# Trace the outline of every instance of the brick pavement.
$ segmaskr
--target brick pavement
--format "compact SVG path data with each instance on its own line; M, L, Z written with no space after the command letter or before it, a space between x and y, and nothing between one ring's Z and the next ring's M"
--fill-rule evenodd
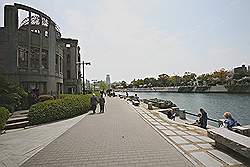
M38 152L47 145L70 128L79 121L87 115L85 114L80 116L69 119L47 124L43 124L38 126L29 127L24 129L23 128L12 130L7 130L5 134L0 135L0 167L17 167L19 166L28 159Z
M193 166L193 164L188 160L144 121L140 117L125 101L122 101L117 98L107 98L107 111L103 114L88 115L78 123L31 158L22 165L23 167L42 166L121 166L178 166L182 167L187 166Z

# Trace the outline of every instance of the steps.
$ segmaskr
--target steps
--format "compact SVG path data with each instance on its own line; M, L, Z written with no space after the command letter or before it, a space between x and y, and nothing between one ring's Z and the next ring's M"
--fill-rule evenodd
M5 130L15 129L20 128L24 128L28 125L29 121L23 121L21 122L17 122L9 124L7 124L6 123Z
M23 110L25 111L18 111L13 113L13 114L7 121L4 129L7 130L22 128L25 128L28 124L29 123L27 115L28 114L28 110Z
M7 121L6 124L12 124L13 123L26 121L29 119L25 116L21 116L23 117L12 117L14 118L10 117Z

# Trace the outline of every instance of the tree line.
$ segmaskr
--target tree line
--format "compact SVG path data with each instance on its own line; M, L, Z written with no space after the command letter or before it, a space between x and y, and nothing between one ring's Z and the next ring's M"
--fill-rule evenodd
M222 68L222 69L214 71L215 72L198 75L192 72L185 72L182 76L176 75L171 75L173 76L164 73L159 75L158 76L157 78L151 77L147 77L143 79L135 79L129 83L126 83L126 81L121 81L112 83L112 85L111 85L113 89L120 88L140 88L159 87L163 87L184 86L214 86L218 84L221 85L225 85L242 84L248 84L249 82L250 81L245 81L241 82L241 79L245 77L249 76L249 73L235 74L234 73L229 71Z

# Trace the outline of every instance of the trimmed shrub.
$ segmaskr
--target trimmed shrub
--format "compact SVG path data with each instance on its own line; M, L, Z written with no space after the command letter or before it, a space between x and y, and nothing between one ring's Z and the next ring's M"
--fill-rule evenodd
M43 102L49 100L54 100L54 97L50 95L40 95L38 98L38 102Z
M5 107L0 107L0 130L2 130L3 129L5 125L7 120L8 120L9 116L9 112L8 109L4 108Z
M52 100L48 100L44 102L38 103L32 106L29 111L28 116L29 122L31 125L44 123L74 117L85 113L89 111L90 109L90 101L91 95L65 95L60 99Z
M73 98L77 96L83 96L83 94L76 95L74 94L59 94L58 99L70 98L73 97ZM95 91L95 92L92 92L88 94L85 95L87 95L91 97L92 97L92 94L94 93L97 97L101 96L100 92L99 91Z

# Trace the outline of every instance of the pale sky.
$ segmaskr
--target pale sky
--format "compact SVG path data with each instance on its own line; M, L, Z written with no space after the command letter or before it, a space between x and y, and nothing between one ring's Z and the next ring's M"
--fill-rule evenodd
M85 78L92 80L105 80L106 74L110 74L112 82L122 80L129 82L135 78L156 77L162 73L182 75L186 71L194 72L198 74L210 72L223 68L230 69L243 64L250 65L250 0L70 0L21 0L17 1L11 0L0 0L0 26L3 26L3 10L4 4L12 4L15 2L31 6L45 13L49 16L59 25L63 37L78 39L83 59L93 63L85 68Z

